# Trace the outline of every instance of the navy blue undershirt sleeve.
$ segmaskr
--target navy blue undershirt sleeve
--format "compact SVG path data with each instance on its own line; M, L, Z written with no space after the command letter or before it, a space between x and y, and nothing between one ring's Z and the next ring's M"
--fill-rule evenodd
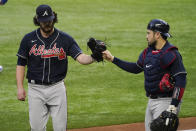
M143 71L144 70L135 63L129 62L128 62L121 60L115 57L114 58L114 59L112 63L113 63L119 67L120 68L128 72L132 73L137 74Z
M175 82L175 87L178 87L185 88L186 84L186 74L181 74L177 75L175 78L174 76Z
M175 86L173 93L171 104L171 105L175 105L177 107L179 104L183 96L186 84L186 74L181 74L177 75L174 79L175 79L175 84L174 88Z
M173 98L171 104L177 106L178 106L178 105L181 100L183 96L186 85L186 77L187 73L184 67L182 60L182 58L178 51L176 51L175 54L176 54L176 58L173 63L169 66L169 69L172 74L174 78L175 83L175 87L173 92L173 96L172 96Z

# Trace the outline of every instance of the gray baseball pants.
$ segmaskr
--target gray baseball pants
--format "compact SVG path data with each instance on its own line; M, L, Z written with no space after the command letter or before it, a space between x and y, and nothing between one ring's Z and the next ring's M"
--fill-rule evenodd
M61 81L52 85L40 85L28 83L28 93L29 113L29 118L31 129L31 131L46 131L46 125L50 114L52 118L53 127L54 131L66 131L67 119L67 106L66 89L63 81Z
M172 98L166 97L168 98L163 98L151 99L149 98L146 111L145 120L145 131L151 131L150 128L150 124L152 121L153 120L157 118L163 111L167 110L167 109L171 103ZM177 113L179 113L180 109L180 103L177 109Z

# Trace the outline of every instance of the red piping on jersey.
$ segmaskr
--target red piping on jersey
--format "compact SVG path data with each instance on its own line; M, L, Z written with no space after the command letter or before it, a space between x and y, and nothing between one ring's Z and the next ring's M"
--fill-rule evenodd
M149 48L146 48L143 53L142 59L143 57L142 66L144 64L144 60L146 56L147 50Z
M178 98L178 100L181 100L184 93L184 89L186 88L180 88L180 92Z

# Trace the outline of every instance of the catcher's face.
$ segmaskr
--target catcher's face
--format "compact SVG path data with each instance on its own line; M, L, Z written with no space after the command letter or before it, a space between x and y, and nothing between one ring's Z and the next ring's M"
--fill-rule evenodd
M53 21L50 21L46 22L40 22L40 27L43 32L47 34L51 33L53 30L54 26L54 22Z
M157 33L159 32L154 32L151 30L147 30L147 34L146 37L148 44L148 46L154 47L156 45L158 37L157 38Z

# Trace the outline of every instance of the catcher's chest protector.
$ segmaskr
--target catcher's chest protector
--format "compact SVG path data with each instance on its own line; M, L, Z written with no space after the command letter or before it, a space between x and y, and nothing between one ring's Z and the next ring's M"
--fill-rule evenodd
M155 50L157 51L150 49L152 48L147 48L146 53L144 59L143 67L144 71L145 81L145 88L147 92L148 93L152 94L158 91L159 89L159 83L161 80L163 76L166 72L168 72L166 68L165 68L168 63L169 65L171 61L172 63L173 57L172 55L171 58L166 58L164 57L167 56L171 57L169 56L171 55L165 55L170 52L168 51L172 49L177 49L177 48L169 44L168 44L161 50ZM168 59L167 62L169 63L162 62L166 60L163 59Z

